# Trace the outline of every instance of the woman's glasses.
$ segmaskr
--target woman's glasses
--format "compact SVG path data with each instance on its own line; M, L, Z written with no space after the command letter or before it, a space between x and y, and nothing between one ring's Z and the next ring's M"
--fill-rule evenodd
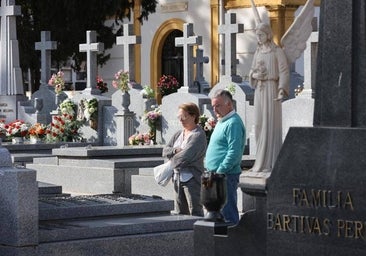
M184 121L188 119L188 116L186 115L178 115L177 118L179 120Z

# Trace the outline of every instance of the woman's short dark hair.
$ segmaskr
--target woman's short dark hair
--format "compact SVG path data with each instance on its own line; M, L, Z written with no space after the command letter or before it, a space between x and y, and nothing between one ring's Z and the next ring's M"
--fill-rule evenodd
M190 115L195 117L195 123L197 124L199 121L200 112L198 107L195 103L191 102L187 103L184 103L179 106L179 109L181 109L185 111Z

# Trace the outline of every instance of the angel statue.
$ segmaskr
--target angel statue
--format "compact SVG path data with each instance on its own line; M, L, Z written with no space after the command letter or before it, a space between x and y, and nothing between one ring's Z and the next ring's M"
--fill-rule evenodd
M274 166L278 154L282 145L282 100L288 97L289 83L289 67L302 53L305 49L307 40L312 32L312 21L314 14L314 0L308 0L301 12L281 39L282 48L273 42L272 30L269 24L261 22L258 12L253 1L251 0L256 20L256 34L258 45L253 60L249 76L249 81L252 88L255 89L254 98L254 114L255 118L254 123L256 144L257 148L256 155L256 159L251 171L256 172L270 172Z

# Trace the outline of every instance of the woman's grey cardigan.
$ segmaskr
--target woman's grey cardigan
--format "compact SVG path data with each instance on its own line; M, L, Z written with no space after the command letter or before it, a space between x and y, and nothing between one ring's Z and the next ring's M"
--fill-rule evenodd
M174 134L168 143L163 149L163 157L167 157L168 159L172 160L172 167L184 171L190 171L198 182L200 182L201 176L204 171L204 163L203 165L207 144L206 135L202 128L198 126L198 128L192 131L190 135L187 140L187 144L183 150L175 154L174 153L174 149L173 147L174 143L183 131L179 131Z

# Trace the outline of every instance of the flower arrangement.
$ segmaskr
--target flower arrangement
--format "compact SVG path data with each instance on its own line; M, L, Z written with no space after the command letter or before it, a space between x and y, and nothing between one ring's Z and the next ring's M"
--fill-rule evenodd
M6 136L10 138L19 137L24 137L28 135L28 130L30 126L29 124L21 120L15 120L15 121L4 125L4 128L6 132Z
M59 107L61 114L66 114L74 116L76 112L76 107L77 107L75 103L68 98L61 103Z
M143 98L150 99L154 98L155 96L155 92L149 85L145 85L143 88L143 91L142 89L141 93L143 97Z
M165 96L175 92L177 92L177 91L180 87L179 83L175 77L171 75L163 75L159 80L157 86L162 96Z
M46 141L49 142L55 142L66 141L70 142L75 141L80 141L81 139L81 135L79 131L79 129L82 125L82 121L78 120L76 120L75 115L65 114L61 114L63 115L53 116L52 123L48 125L46 132Z
M65 86L64 76L64 72L60 71L56 72L58 73L52 75L48 83L49 84L53 86L54 86L56 95L57 94L60 94L63 90Z
M143 117L143 119L145 122L146 120L150 127L150 124L156 124L159 120L161 116L161 111L159 106L152 106L152 110L145 113Z
M152 139L150 133L137 133L135 134L130 136L128 141L130 145L148 145L152 144Z
M204 114L199 117L199 124L204 131L205 131L206 135L207 143L209 143L210 138L213 131L216 125L216 121L214 118L210 117L210 118Z
M36 123L30 127L28 131L28 132L29 137L37 138L41 139L45 137L46 135L47 126L43 124L39 123Z
M87 121L92 120L90 119L96 120L98 115L98 100L95 98L91 98L93 99L82 99L81 102L83 104L84 112L84 116Z
M145 113L143 117L143 120L146 121L150 129L149 133L150 135L150 139L154 142L152 143L156 144L156 133L158 122L160 121L161 117L161 111L159 105L158 107L152 106L152 110Z
M108 92L108 90L107 83L104 82L101 76L97 76L97 86L96 84L97 90L98 88L101 92L102 93Z
M129 81L129 72L127 71L119 70L115 75L115 80L112 81L112 84L114 88L119 89L123 92L126 92L130 90Z

